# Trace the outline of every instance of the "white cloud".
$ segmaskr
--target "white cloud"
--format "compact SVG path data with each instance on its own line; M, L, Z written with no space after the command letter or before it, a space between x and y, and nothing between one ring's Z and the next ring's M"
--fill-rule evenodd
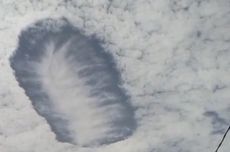
M157 0L152 2L142 1L112 1L108 12L109 1L82 1L72 2L66 5L60 1L41 1L31 3L25 0L20 1L0 2L0 16L1 20L0 27L0 106L0 148L4 152L18 151L24 152L37 151L48 151L53 152L65 150L70 152L74 151L95 152L113 152L117 151L126 152L136 152L169 151L213 151L216 147L222 134L211 134L213 128L211 120L203 114L207 111L215 111L222 118L229 122L229 81L229 64L227 56L230 49L229 40L230 36L229 21L230 21L228 0L213 1L196 1L188 4L186 0L175 3L167 1ZM118 67L122 74L124 86L131 96L131 103L138 108L136 112L138 127L134 135L126 140L109 145L96 148L83 148L58 142L43 118L38 116L32 108L31 103L25 95L23 90L19 88L9 65L8 58L17 46L18 36L21 30L40 19L47 17L57 18L64 15L78 28L82 30L87 34L95 34L105 41L104 47L114 56ZM230 148L227 139L221 151L225 152Z

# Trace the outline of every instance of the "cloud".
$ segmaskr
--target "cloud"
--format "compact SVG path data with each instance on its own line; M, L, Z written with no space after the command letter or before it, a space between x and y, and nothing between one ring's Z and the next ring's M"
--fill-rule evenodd
M215 149L223 134L212 134L215 129L214 117L218 116L222 120L229 122L229 66L228 56L229 44L229 6L228 0L195 1L191 2L186 0L178 1L159 0L151 1L140 0L136 1L122 1L118 0L108 1L104 0L96 1L44 1L32 2L23 0L17 1L1 2L0 7L0 36L4 38L0 40L0 71L0 93L6 95L0 98L2 103L0 114L0 147L4 147L4 151L21 151L25 152L36 151L55 151L105 152L119 151L123 152L182 151L211 151ZM135 118L137 122L137 128L129 138L112 144L89 148L84 148L56 141L54 134L47 124L33 109L23 91L19 88L9 64L8 58L17 47L20 33L32 25L40 27L33 23L45 18L59 19L64 16L70 24L80 30L87 36L93 35L103 43L104 51L112 55L117 69L121 75L122 86L130 97L129 103L135 108ZM72 62L64 62L61 67L68 71L60 71L60 78L73 73L68 70ZM62 22L48 23L48 28L60 27ZM228 138L222 148L223 152L229 149ZM101 116L95 115L94 118L108 121L107 116ZM65 111L61 104L55 103L60 107L56 107L56 111ZM56 54L61 62L68 60L61 55ZM225 123L218 123L219 127L228 129ZM51 91L56 89L47 84L46 88ZM211 111L216 114L211 116L204 114ZM88 88L80 85L84 93ZM75 82L77 78L73 80L69 78L69 82ZM47 41L48 48L53 45ZM54 49L59 51L62 45ZM47 45L41 46L46 51ZM42 55L35 58L45 57ZM105 128L109 127L106 123ZM83 81L85 79L78 77Z

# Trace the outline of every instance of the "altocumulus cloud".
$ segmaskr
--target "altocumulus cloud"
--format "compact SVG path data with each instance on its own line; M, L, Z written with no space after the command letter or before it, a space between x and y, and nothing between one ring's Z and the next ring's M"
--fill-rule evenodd
M230 36L229 27L229 0L209 0L205 1L175 0L157 0L153 1L141 0L99 0L95 1L77 0L37 1L27 0L0 1L0 47L0 152L38 152L42 151L53 152L143 152L214 151L229 123L229 93L230 89L229 68L229 40ZM229 138L228 135L220 150L224 152L229 150Z

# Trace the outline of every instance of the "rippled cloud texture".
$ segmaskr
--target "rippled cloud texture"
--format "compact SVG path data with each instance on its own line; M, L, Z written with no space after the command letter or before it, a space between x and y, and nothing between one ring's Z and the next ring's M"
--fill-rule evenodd
M197 151L201 152L214 151L229 124L230 106L229 102L230 82L230 57L230 27L229 0L151 0L99 0L95 1L81 0L8 0L10 1L0 0L0 95L0 152L64 152L192 152ZM230 148L230 138L228 135L219 152L228 152ZM64 32L61 28L68 22L76 31ZM104 85L111 89L101 90L104 94L93 92ZM81 52L71 48L78 48L81 43L85 51ZM35 29L40 27L47 27L37 34ZM51 30L58 35L52 37L47 31ZM41 26L37 26L38 21L46 20ZM90 72L100 71L95 75L90 76ZM84 59L93 56L93 61ZM82 58L74 55L75 50ZM37 43L40 36L42 43ZM97 67L98 63L104 66ZM32 38L25 33L31 34ZM92 67L92 71L87 69ZM94 81L100 77L99 81ZM119 132L119 136L115 136Z

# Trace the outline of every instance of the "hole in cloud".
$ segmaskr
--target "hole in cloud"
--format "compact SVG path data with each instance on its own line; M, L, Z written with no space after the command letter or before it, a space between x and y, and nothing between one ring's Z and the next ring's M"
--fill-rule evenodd
M112 56L104 51L97 40L84 36L77 29L72 27L68 22L63 19L60 25L58 20L44 19L36 23L22 32L19 38L19 43L18 47L13 55L10 59L11 65L15 72L15 76L20 86L24 89L26 94L30 99L36 111L45 118L53 131L56 135L57 140L61 142L66 142L83 146L95 146L113 143L127 138L132 134L136 127L136 123L134 119L134 111L132 107L128 102L129 98L123 89L120 88L121 82L120 75L115 66Z

